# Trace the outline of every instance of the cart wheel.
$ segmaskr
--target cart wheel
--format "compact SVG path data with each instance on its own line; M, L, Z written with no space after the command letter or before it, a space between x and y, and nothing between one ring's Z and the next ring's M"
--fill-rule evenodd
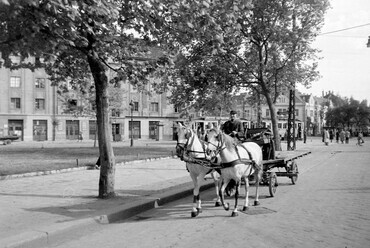
M296 162L294 160L291 164L290 172L296 174L295 176L291 176L291 181L293 185L295 185L297 180L298 180L298 167Z
M269 188L270 196L273 197L274 197L278 185L277 181L277 177L275 172L271 172L269 176Z

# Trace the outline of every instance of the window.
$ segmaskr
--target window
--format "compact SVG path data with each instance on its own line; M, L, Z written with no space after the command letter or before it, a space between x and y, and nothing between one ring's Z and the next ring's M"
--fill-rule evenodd
M20 109L20 100L22 99L18 98L11 98L11 109Z
M45 88L45 78L36 78L35 83L35 88Z
M314 115L314 111L312 110L310 110L310 116L313 117Z
M269 117L270 115L270 110L268 109L266 109L266 117Z
M150 111L153 112L158 112L158 105L159 107L158 102L151 102L150 107Z
M130 107L130 111L139 111L139 103L137 102L132 102L132 105L130 102L130 106L128 107Z
M249 118L250 116L250 110L248 109L246 109L245 112L246 117Z
M295 116L297 117L299 114L299 109L295 109Z
M11 77L10 80L10 87L14 88L16 87L20 87L20 77Z
M278 97L278 98L277 102L280 103L285 103L285 97L282 96Z
M75 99L70 99L69 98L68 103L67 105L68 109L73 110L77 109L77 100Z
M112 117L120 117L120 110L118 109L113 109L111 110L112 114Z
M36 99L35 102L35 109L40 110L44 110L45 108L45 99Z

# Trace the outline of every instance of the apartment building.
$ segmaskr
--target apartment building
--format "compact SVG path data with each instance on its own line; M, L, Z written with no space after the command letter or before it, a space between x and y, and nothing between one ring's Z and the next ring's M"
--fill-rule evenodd
M65 103L62 96L58 95L56 86L52 86L45 71L41 69L33 71L27 69L11 70L4 68L0 68L0 136L17 135L19 140L26 141L78 140L80 133L84 139L96 139L96 119L94 116L90 117L80 117L64 113ZM113 110L110 118L112 130L112 139L115 141L127 140L131 138L138 139L173 140L174 136L173 129L173 125L175 121L180 121L179 114L173 106L168 103L167 94L153 94L150 96L139 92L129 84L125 83L120 88L123 92L123 110L117 111ZM73 103L77 105L83 104L77 96Z
M296 90L295 93L295 112L297 136L303 137L303 132L306 128L308 135L315 135L320 134L325 122L322 113L325 112L325 108L322 103L323 99L309 95L303 94ZM236 97L236 104L235 106L238 112L238 116L242 119L250 122L250 127L257 127L258 112L260 112L261 119L263 126L271 126L271 113L267 104L261 104L260 109L255 105L248 104L247 98L250 96L247 94L242 94ZM287 127L287 121L288 117L287 114L289 107L289 90L283 90L277 100L275 104L278 120L278 127L280 135L284 137Z

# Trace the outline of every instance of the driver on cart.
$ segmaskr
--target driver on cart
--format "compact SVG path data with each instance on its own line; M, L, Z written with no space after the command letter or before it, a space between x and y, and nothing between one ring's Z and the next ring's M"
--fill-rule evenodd
M222 131L226 134L232 137L237 141L239 142L243 142L245 138L244 133L244 128L242 122L236 117L237 113L236 111L232 110L230 112L230 119L223 124L221 128Z

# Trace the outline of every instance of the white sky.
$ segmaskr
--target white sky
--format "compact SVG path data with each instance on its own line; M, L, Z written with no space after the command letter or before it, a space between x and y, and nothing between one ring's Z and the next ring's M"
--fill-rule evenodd
M321 50L320 57L323 57L319 62L319 70L322 77L318 82L312 82L311 89L297 88L303 93L311 93L316 96L321 96L323 91L331 91L343 97L349 97L353 96L356 100L362 100L367 99L370 105L370 49L366 46L370 32L370 0L330 0L331 7L327 12L325 18L325 23L321 31L322 35L318 36L313 46ZM324 35L324 33L350 28L367 24L369 25Z

